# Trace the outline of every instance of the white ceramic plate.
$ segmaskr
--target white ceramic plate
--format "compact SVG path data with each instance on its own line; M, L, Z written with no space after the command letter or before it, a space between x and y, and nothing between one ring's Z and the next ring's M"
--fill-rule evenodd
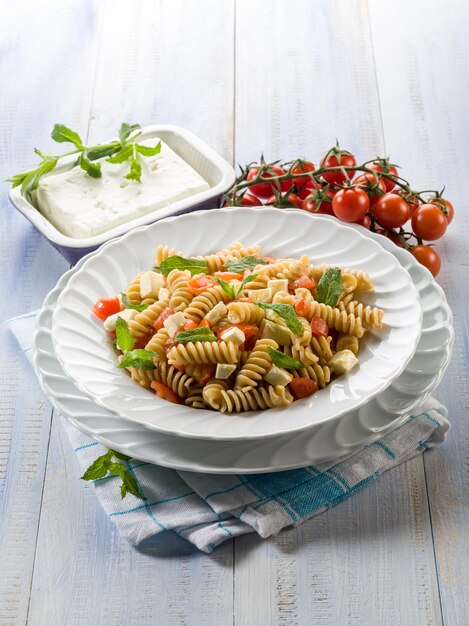
M181 470L215 473L258 473L292 469L333 458L337 458L379 438L392 429L409 413L415 411L438 384L450 359L453 340L452 316L443 292L430 275L412 256L381 236L367 233L368 237L375 239L396 257L409 272L420 294L423 311L423 330L414 356L402 374L381 395L362 407L324 425L307 430L299 434L267 439L261 442L254 441L230 443L184 439L157 433L123 419L105 410L79 391L67 377L55 355L51 334L52 315L59 295L69 279L82 263L62 277L56 287L47 297L36 324L37 329L33 343L33 362L42 387L56 408L80 430L107 446L144 461Z
M319 216L314 220L304 211L285 211L273 208L250 209L238 208L203 212L165 220L130 233L104 246L89 258L71 278L60 296L53 318L53 336L57 355L65 371L83 392L114 413L158 431L183 437L224 440L256 439L299 431L334 418L361 405L385 389L402 371L414 353L421 330L421 311L418 294L407 271L403 269L395 258L374 241L367 240L362 234L336 221ZM234 242L260 243L263 253L279 258L290 256L296 258L307 252L315 263L331 263L369 272L375 286L375 304L385 311L383 329L370 332L360 351L360 365L349 374L341 377L309 398L293 403L287 408L228 415L209 410L195 410L181 405L169 404L132 381L126 372L117 368L117 358L103 325L91 313L92 305L103 296L120 292L139 271L152 266L156 246L159 242L191 255L211 253Z

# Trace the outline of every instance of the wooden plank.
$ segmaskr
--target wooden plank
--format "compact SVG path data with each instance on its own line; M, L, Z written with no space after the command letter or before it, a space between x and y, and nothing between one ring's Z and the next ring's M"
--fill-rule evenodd
M381 478L377 483L346 503L295 530L284 532L273 540L260 543L254 536L241 537L235 544L235 613L240 624L333 624L440 624L441 620L422 460L417 459ZM265 20L266 3L238 0L236 20L236 158L241 163L256 160L262 147L267 159L292 158L302 155L315 160L339 138L343 147L351 150L364 160L385 151L366 3L304 1L296 4L293 17L290 4L278 2Z
M452 362L436 395L448 406L452 429L445 445L425 457L425 462L444 620L446 624L469 624L469 589L467 583L469 560L467 549L469 538L469 441L467 425L467 409L469 398L467 366L469 360L467 298L463 285L467 285L469 276L467 236L469 232L469 205L461 184L467 174L467 147L469 143L467 116L469 47L466 27L469 17L469 6L463 0L456 0L441 10L441 4L433 0L426 2L424 12L418 5L400 0L393 5L392 17L379 3L369 3L387 149L415 185L428 189L446 187L446 193L456 206L456 216L443 241L437 244L443 259L443 267L439 280L445 290L454 313L456 340Z
M44 499L38 541L30 610L31 624L63 623L68 625L100 623L104 625L203 624L231 625L233 618L232 544L228 543L211 556L199 553L183 540L169 534L159 537L141 550L137 550L122 540L98 503L92 489L78 480L79 470L69 443L54 421L44 491ZM207 20L200 20L201 7L199 2L169 1L154 3L105 2L103 23L90 124L90 135L96 138L114 134L122 119L143 124L161 122L184 125L200 135L219 152L232 159L233 71L233 3L204 2L204 9L211 17Z
M92 4L85 11L81 1L71 0L62 1L60 11L21 0L3 7L0 34L2 49L0 64L3 122L0 128L0 148L2 155L0 180L4 181L9 175L25 169L36 161L33 151L35 145L47 150L52 144L49 135L54 122L62 119L82 131L87 129L82 123L89 108L87 81L93 54L92 46L87 46L81 36L85 29L92 38L94 15ZM50 427L51 408L33 377L31 369L8 330L2 323L1 337L2 355L0 370L1 409L0 426L0 616L0 623L6 626L26 623ZM10 205L7 194L8 184L2 183L3 191L0 201L2 212L2 228L0 233L2 321L38 307L67 265L64 260ZM47 37L38 37L38 33L47 33Z

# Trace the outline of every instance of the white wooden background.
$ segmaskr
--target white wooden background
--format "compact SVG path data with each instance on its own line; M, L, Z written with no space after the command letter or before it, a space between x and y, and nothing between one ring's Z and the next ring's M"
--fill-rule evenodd
M82 626L213 625L465 625L469 624L469 532L468 323L466 293L469 275L467 181L468 177L469 7L467 0L395 0L391 3L368 0L90 0L17 0L0 4L0 179L31 165L33 147L49 148L52 124L60 120L95 140L112 135L122 120L144 124L162 122L184 125L201 136L228 160L242 163L255 159L263 149L267 158L292 158L302 154L315 159L337 139L361 158L388 153L418 187L431 188L445 184L458 214L440 248L445 262L440 280L454 309L457 338L453 361L437 394L449 407L453 428L444 447L400 467L349 501L297 529L265 542L250 535L223 546L210 556L202 555L176 536L162 536L139 551L123 542L99 505L90 487L79 480L78 463L31 371L8 332L2 327L0 390L0 625ZM6 318L38 307L68 265L9 205L6 186L1 198L1 257L2 316Z

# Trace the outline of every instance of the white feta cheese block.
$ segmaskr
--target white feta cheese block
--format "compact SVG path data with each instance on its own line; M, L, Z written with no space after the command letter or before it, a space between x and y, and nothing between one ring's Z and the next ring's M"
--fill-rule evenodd
M339 351L329 360L328 365L334 372L334 373L338 375L348 373L352 369L359 363L358 359L355 355L351 350L345 349L346 350Z
M151 298L158 299L159 290L163 287L164 283L164 279L163 275L152 271L148 271L143 273L140 279L140 295L142 299Z
M186 320L182 312L177 312L172 315L168 316L163 323L164 326L167 330L170 337L172 338L182 329L185 324Z
M213 326L215 324L224 317L227 313L228 309L223 302L219 302L218 304L205 315L205 319Z
M169 289L165 288L160 288L159 292L158 293L158 300L161 301L165 300L169 300L170 296L170 294Z
M235 345L240 345L245 342L245 336L243 332L239 328L235 327L231 327L221 334L221 340L228 343L232 343Z
M294 376L285 370L280 368L273 364L265 376L265 380L269 383L274 386L280 385L281 386L285 386L290 383Z
M275 341L282 346L286 346L290 345L291 341L291 332L287 327L278 325L274 322L268 320L264 320L261 325L261 330L262 338L271 339Z
M236 370L236 365L232 364L226 364L218 363L216 369L215 378L220 379L228 379L231 374Z
M138 156L142 169L141 182L125 179L130 167L129 161L119 164L108 164L105 159L99 159L102 174L100 178L89 177L78 165L62 173L54 173L42 179L38 188L32 195L33 202L38 209L56 228L69 237L78 238L91 237L107 231L117 226L183 199L209 189L208 183L167 145L162 140L160 153L152 157ZM142 145L154 147L160 139L154 138L140 141Z
M283 291L288 292L288 280L286 279L272 279L268 281L267 286L271 289L272 295L280 291Z
M256 302L269 303L272 301L272 292L270 288L264 288L266 289L248 290L248 297L252 299Z
M134 318L137 313L137 311L133 309L125 309L121 311L107 317L103 324L104 328L109 331L115 331L116 327L117 319L120 317L127 322Z

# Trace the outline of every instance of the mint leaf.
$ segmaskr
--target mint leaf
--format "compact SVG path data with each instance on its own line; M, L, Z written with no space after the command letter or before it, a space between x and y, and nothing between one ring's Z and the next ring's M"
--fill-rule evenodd
M136 480L130 469L125 467L122 463L116 462L118 463L111 463L109 470L113 475L120 476L122 480L122 484L120 488L121 498L124 499L128 492L140 499L144 500L148 499L141 493Z
M51 138L55 141L61 143L65 142L74 144L77 149L82 149L83 145L82 141L80 137L77 133L66 126L62 124L55 124L53 129L51 133Z
M327 269L322 276L318 284L316 294L316 299L319 303L323 303L330 306L335 307L342 293L342 286L341 269L338 267L333 267Z
M80 155L78 161L79 166L89 175L94 178L98 178L101 177L101 166L99 163L95 163L89 160L85 149Z
M28 195L34 191L39 185L40 180L42 176L55 168L58 160L59 159L53 158L42 162L35 170L31 170L23 180L22 185L22 192L24 195Z
M116 164L124 162L128 160L131 156L133 152L133 145L127 145L120 150L114 155L107 159L107 163L108 162L112 164Z
M142 127L138 124L130 124L123 122L121 125L119 132L119 137L121 144L125 144L125 143L132 132L141 128Z
M29 171L14 175L5 180L12 183L12 188L14 188L22 184L25 179L31 172L32 171Z
M182 331L176 335L174 339L174 343L182 343L202 341L216 341L217 338L213 331L207 327L202 327L184 331Z
M156 352L150 350L142 349L135 349L127 352L122 360L117 367L121 368L132 367L139 369L146 370L154 369L155 367L153 360L155 358L158 356Z
M304 330L303 326L297 316L295 310L291 305L274 303L274 304L255 302L255 304L261 308L273 310L276 313L284 320L290 330L296 335L303 334Z
M259 265L267 265L268 263L262 259L258 258L254 256L248 256L240 259L236 259L230 260L225 263L225 270L236 273L242 273L246 270L250 270Z
M241 293L243 289L246 284L253 281L257 278L258 274L252 274L245 277L239 286L239 287L236 293L235 297L238 297Z
M233 286L229 283L218 277L214 277L223 290L228 296L231 299L235 299L236 297L235 291Z
M126 309L132 309L141 312L146 309L148 308L149 304L141 304L137 305L130 302L126 293L121 293L121 297L122 301L123 304Z
M116 141L111 143L107 144L100 145L87 148L88 158L93 161L102 158L110 156L116 153L116 151L119 151L121 147L119 142Z
M208 273L208 265L206 261L189 258L185 258L177 255L173 255L164 260L160 265L159 269L164 276L168 276L171 270L175 269L184 270L189 270L192 276L201 273Z
M306 366L302 362L295 359L287 355L280 351L268 346L267 351L273 363L277 366L284 369L300 369Z
M132 155L130 171L129 172L124 178L130 180L134 180L140 182L141 182L141 166L136 157Z
M126 455L117 451L113 450L108 450L113 453L111 454L118 459L126 461L130 461L132 457Z
M157 143L155 147L149 147L139 144L136 145L137 152L143 156L148 157L154 156L160 153L161 149L161 141Z
M116 342L117 346L120 350L124 352L132 350L134 345L134 340L127 323L122 317L118 317L116 324Z
M88 481L95 480L102 478L107 475L113 452L110 449L107 453L97 458L87 469L81 478Z

